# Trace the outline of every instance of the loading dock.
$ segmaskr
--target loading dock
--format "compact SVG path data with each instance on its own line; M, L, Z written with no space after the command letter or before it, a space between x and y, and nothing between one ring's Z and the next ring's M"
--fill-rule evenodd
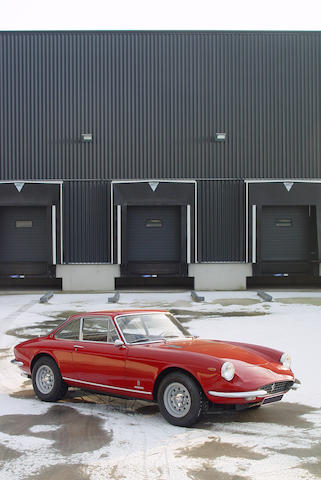
M280 272L295 274L313 274L314 264L312 263L316 258L315 217L314 212L315 208L310 206L299 206L262 206L262 250L261 254L262 270L262 274L274 274Z
M321 241L321 234L317 227L320 223L321 205L321 183L310 180L282 181L278 180L256 181L247 181L248 237L248 258L252 260L253 276L248 278L248 286L259 285L315 285L320 283L319 268L319 256Z
M193 288L193 279L188 277L188 264L195 258L196 232L195 212L196 182L192 181L154 181L150 182L142 181L113 182L112 188L113 232L114 256L120 266L121 277L116 280L116 287L129 286L171 285Z
M56 264L61 262L62 253L61 230L61 182L48 182L44 183L30 182L14 182L0 182L0 285L9 287L16 286L24 286L51 285L57 288L61 288L61 279L56 279Z

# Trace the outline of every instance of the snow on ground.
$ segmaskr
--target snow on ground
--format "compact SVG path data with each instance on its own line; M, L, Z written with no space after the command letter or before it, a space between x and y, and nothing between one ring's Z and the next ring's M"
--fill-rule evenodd
M183 480L188 478L230 480L251 479L314 480L321 477L321 385L319 381L321 364L319 356L321 333L321 292L279 292L270 292L276 300L270 303L263 302L255 292L198 292L205 297L205 302L193 303L189 292L122 293L118 304L108 304L108 294L55 294L48 304L40 304L38 294L12 295L0 295L0 479L15 480L34 478L45 480L65 475L67 467L72 466L73 472L69 478L97 480L104 479L147 479L151 478ZM152 404L143 405L132 400L124 401L107 397L105 405L99 396L92 402L68 399L57 404L47 404L37 400L16 367L10 364L14 345L28 336L42 334L65 316L74 312L133 308L162 308L172 310L192 333L201 337L240 341L265 345L289 352L293 359L293 371L303 384L299 391L290 391L282 402L252 411L216 414L205 418L201 423L190 429L174 427L166 422Z

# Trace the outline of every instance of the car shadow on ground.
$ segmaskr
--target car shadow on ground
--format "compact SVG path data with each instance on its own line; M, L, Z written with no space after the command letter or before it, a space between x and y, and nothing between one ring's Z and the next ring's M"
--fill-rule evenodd
M192 428L208 428L217 423L221 424L228 423L264 423L275 424L288 427L311 428L314 424L303 416L319 411L319 409L308 406L295 403L290 403L282 401L276 404L263 406L259 408L252 408L241 410L214 410L204 416L201 421ZM58 403L69 404L95 404L108 406L118 411L146 415L154 415L159 413L158 405L154 403L136 399L124 399L117 397L90 392L76 388L70 388L65 398ZM24 385L23 389L10 395L10 397L24 399L36 397L31 386L31 381L27 380Z

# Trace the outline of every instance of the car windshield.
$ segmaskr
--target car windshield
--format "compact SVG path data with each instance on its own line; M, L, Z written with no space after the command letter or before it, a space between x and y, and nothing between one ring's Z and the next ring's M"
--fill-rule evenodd
M189 337L191 336L185 328L169 313L156 312L154 313L144 313L124 315L117 317L117 323L122 335L127 343L137 343Z

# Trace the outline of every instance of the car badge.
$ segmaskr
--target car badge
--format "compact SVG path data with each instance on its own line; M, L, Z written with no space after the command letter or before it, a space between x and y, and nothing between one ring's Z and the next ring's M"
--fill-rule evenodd
M144 390L144 387L141 386L140 380L137 380L137 384L133 387L136 389Z

